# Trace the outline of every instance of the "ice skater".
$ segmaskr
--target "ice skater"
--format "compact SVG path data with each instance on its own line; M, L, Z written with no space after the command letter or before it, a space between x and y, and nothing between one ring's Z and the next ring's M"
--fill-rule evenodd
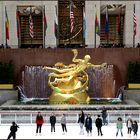
M102 110L101 114L102 112L103 125L108 125L107 116L108 116L107 111L107 110L104 105Z
M36 117L36 126L37 124L36 132L36 136L38 133L38 131L41 137L41 131L43 123L44 123L44 119L42 115L41 116L41 112L38 112L38 113Z
M98 137L99 135L103 136L102 129L101 131L102 125L102 118L101 120L100 115L98 115L98 117L95 122L97 129L98 133Z
M123 136L123 131L122 133L123 125L122 118L120 117L118 117L116 125L117 129L116 136L117 137L120 130L121 136Z
M92 119L89 113L88 116L86 118L85 123L85 127L87 132L87 136L89 136L89 133L91 137L92 135Z
M66 118L64 113L61 118L61 124L63 133L61 134L65 134L65 131L67 134L66 122Z
M80 128L80 135L84 135L84 130L85 116L83 111L83 109L79 115L78 124L79 122Z
M137 121L133 121L132 129L134 133L134 138L138 138L137 137L138 126Z
M53 112L52 115L50 117L51 130L51 133L56 131L55 130L56 117Z
M129 117L126 124L127 126L128 131L127 132L130 138L131 136L131 134L133 122L130 116Z
M9 140L12 136L13 138L13 140L17 139L16 138L16 133L19 127L15 122L12 122L12 126L10 128L10 134L8 136L7 140Z

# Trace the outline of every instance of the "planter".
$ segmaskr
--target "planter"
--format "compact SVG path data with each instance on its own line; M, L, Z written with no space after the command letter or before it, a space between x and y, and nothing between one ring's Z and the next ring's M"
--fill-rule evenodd
M0 89L13 89L14 87L14 85L12 84L0 84Z
M140 89L140 83L129 83L128 86L128 88L135 89Z

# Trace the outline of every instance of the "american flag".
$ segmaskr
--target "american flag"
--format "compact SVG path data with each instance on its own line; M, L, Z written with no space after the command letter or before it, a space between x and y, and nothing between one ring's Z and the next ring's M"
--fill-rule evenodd
M73 8L73 4L72 0L70 0L70 32L72 33L74 29L74 15Z
M33 26L33 20L31 14L29 17L29 33L32 39L34 37Z
M133 24L134 36L136 35L136 25L137 27L136 19L135 10L135 6L134 4L134 8L133 19Z

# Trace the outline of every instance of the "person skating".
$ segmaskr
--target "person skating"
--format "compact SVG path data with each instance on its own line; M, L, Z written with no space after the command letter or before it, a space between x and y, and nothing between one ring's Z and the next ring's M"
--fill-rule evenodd
M36 136L38 133L38 131L41 136L41 131L43 123L44 123L44 119L42 115L41 116L41 112L38 112L37 116L36 117L36 126L37 124L36 132Z
M66 118L64 113L61 118L61 124L63 133L61 134L65 134L65 131L67 134L66 122Z
M130 138L131 136L132 126L133 122L130 116L129 117L126 123L128 131L127 132Z
M16 138L16 133L19 127L15 122L12 122L12 126L10 128L10 134L8 136L7 140L9 140L12 136L13 138L13 140L17 139Z
M123 136L123 131L122 133L123 125L122 118L120 117L118 117L116 125L117 129L116 136L117 137L120 130L121 136Z
M89 132L91 136L92 134L92 119L89 113L85 121L85 125L87 133L87 136L89 136Z
M78 124L79 122L80 128L80 134L83 135L84 135L84 130L85 116L83 111L83 109L79 115Z
M134 121L132 127L133 133L134 131L134 138L138 138L137 137L138 126L137 121Z
M107 117L107 110L104 105L102 110L101 114L102 112L103 125L107 125L108 124Z
M53 112L52 115L50 117L51 130L51 133L56 131L55 130L56 117Z
M100 115L98 115L98 117L95 122L97 129L98 133L98 137L100 134L102 137L103 134L101 129L102 127L102 118L101 120Z

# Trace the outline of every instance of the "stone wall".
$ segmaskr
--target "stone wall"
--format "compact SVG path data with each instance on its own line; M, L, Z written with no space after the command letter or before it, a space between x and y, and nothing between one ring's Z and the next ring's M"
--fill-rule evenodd
M45 65L50 66L54 66L54 64L58 62L62 62L65 64L71 64L72 62L73 54L71 50L72 49L60 49L60 48L51 49L47 48L49 49L0 49L0 61L3 62L8 62L12 59L15 66L15 85L19 84L21 80L21 72L23 69L25 65L34 66L43 66ZM79 55L78 53L78 58L82 58L82 60L87 53L91 56L91 60L90 62L94 64L100 64L104 62L106 62L115 66L116 68L116 77L118 82L117 87L117 89L121 86L127 85L127 72L128 62L131 61L139 61L140 59L140 48L102 48L98 49L92 48L81 48L83 49L78 49Z

